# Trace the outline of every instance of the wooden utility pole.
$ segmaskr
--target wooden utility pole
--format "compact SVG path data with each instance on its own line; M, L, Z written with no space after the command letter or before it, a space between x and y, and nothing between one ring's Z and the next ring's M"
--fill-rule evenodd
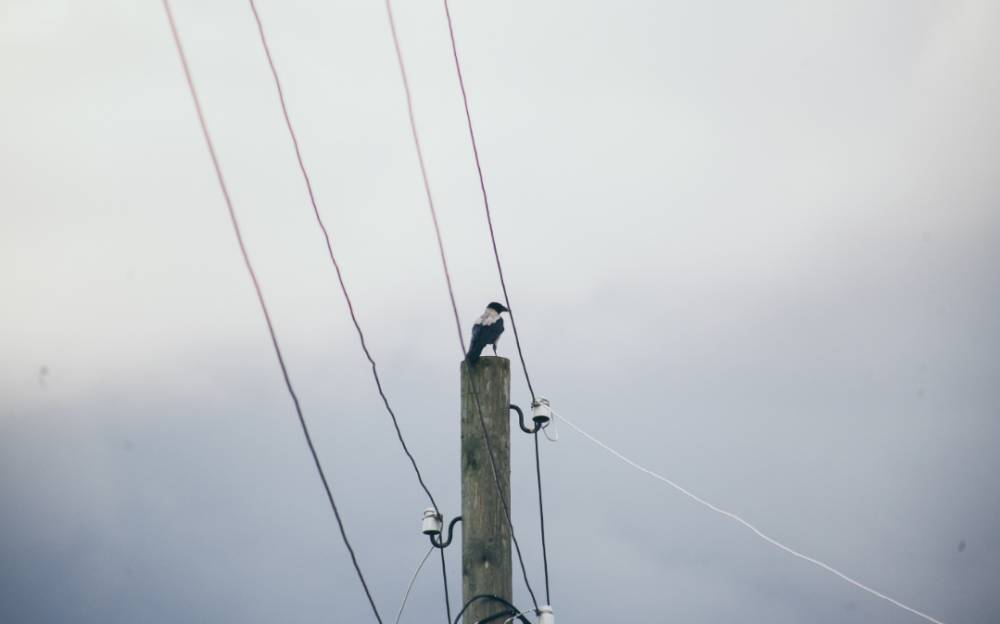
M463 361L461 368L461 431L463 604L478 594L491 594L508 601L512 601L512 568L510 531L503 504L498 496L496 482L480 418L481 409L504 499L510 505L510 361L500 357L481 357L473 368ZM503 607L496 602L479 600L465 611L464 622L470 624L501 611Z

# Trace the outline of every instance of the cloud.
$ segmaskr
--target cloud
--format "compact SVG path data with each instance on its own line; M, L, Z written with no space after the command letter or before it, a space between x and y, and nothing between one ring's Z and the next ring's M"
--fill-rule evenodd
M454 7L506 275L534 383L556 406L600 438L797 547L948 623L992 622L999 611L996 476L1000 216L994 171L999 149L996 7L987 2L899 4L826 7L638 4L611 12L602 4ZM109 2L55 20L16 2L4 27L0 72L13 95L0 119L0 165L8 174L0 191L0 343L0 560L0 621L345 621L371 618L307 455L221 204L159 8ZM381 6L286 4L261 7L335 249L404 432L444 509L459 509L457 360L453 329ZM249 12L243 5L208 7L178 0L176 9L228 179L292 374L355 547L384 615L393 613L425 546L418 527L424 501L375 393L295 168ZM911 622L913 618L769 547L564 432L561 442L543 447L553 601L561 620ZM442 16L426 7L400 4L400 25L461 313L469 323L498 289ZM542 585L531 446L515 436L513 508L532 583ZM412 621L441 616L441 586L432 560L406 609ZM449 553L453 598L460 594L458 550ZM514 378L514 401L527 403L525 383Z

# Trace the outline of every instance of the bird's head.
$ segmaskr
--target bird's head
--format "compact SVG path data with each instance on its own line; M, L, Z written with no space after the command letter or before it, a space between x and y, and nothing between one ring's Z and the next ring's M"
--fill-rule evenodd
M491 302L486 308L494 311L499 314L505 312L509 312L508 308L497 302Z

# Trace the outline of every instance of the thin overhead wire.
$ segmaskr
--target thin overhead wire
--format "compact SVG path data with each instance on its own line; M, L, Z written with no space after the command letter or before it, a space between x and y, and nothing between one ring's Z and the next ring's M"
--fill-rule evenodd
M491 622L497 622L506 616L511 616L504 623L508 624L516 619L521 621L524 624L530 624L530 622L525 618L523 613L517 613L508 609L501 611L493 614L484 618L477 620L475 624L488 624ZM534 610L529 610L528 613L532 612Z
M537 598L529 581L522 553L513 526L509 506L504 494L495 460L492 443L488 433L478 392L475 382L473 373L470 369L468 377L473 399L476 406L480 424L490 462L491 470L496 488L510 532L512 541L517 555L523 578L535 609L538 609ZM464 357L465 352L464 346L461 352ZM466 361L465 365L470 366Z
M168 0L162 0L172 35L194 105L201 129L228 212L245 266L250 277L268 330L275 354L288 392L291 398L316 469L337 522L340 534L376 619L381 624L382 620L349 540L338 508L313 442L298 398L293 387L261 288L247 251L232 201L225 182L221 167L207 124L171 7Z
M447 571L446 567L445 548L439 548L441 561L444 591L444 596L446 604L446 610L447 622L451 623L451 613Z
M396 26L391 0L386 0L385 4L388 20L404 91L410 128L415 147L426 197L436 235L439 253L444 272L452 309L459 334L459 341L464 357L465 349L456 301L454 295L451 278L437 215L416 122L415 117L412 95Z
M392 38L405 94L410 127L417 155L426 196L435 231L439 252L455 323L461 355L465 358L466 348L446 255L426 168L414 113L413 101L392 8L391 0L386 0L385 5ZM520 547L514 529L508 504L500 481L495 459L473 375L469 374L469 379L481 426L499 499L502 505L525 583L536 610L539 605L529 580Z
M317 224L323 235L329 258L335 270L338 283L360 342L361 349L369 363L378 393L390 417L400 444L412 466L420 486L426 494L436 511L440 512L434 498L425 482L415 459L406 443L397 418L383 389L376 363L368 347L341 270L340 265L336 258L328 229L320 213L312 184L301 152L300 145L291 118L282 86L259 13L254 0L248 0L256 22L259 35L272 76L289 136L293 146L298 166L302 175Z
M533 435L536 469L537 486L539 506L540 529L543 560L544 577L546 594L546 603L551 604L546 538L543 495L540 463L539 440L537 427Z
M456 73L461 93L468 130L486 216L495 263L514 335L516 347L523 372L533 403L537 401L525 360L517 326L506 283L497 244L488 195L487 191L466 89L458 51L454 27L448 0L443 1ZM535 442L536 471L538 478L540 527L547 603L551 604L550 588L541 483L538 442L536 431Z
M448 0L443 0L456 72L461 92L470 140L482 195L494 257L505 302L511 322L517 350L526 382L533 402L536 398L530 376L526 365L513 310L510 300L497 245L491 211L482 167L461 66L451 14Z
M553 426L557 422L553 419L543 427L542 426L542 431L548 441L553 442L559 442L559 437L558 426ZM547 431L551 428L553 429L553 434L551 434Z
M404 609L412 589L419 574L430 555L435 548L432 546L424 556L414 572L413 576L410 580L401 602L397 615L395 619L395 624L399 624Z
M593 443L632 467L660 481L705 507L740 524L768 543L793 556L813 564L826 571L840 578L859 589L884 600L933 624L944 624L944 622L905 604L860 582L827 564L817 559L802 553L765 534L755 526L738 515L720 508L686 489L675 482L635 462L596 438L562 415L553 414Z
M516 619L521 619L525 615L533 612L530 610L528 611L524 611L513 615L506 619L503 624L510 624Z

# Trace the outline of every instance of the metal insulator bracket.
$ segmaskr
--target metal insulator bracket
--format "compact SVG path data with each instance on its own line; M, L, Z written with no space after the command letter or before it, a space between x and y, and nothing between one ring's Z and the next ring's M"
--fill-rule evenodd
M529 434L535 434L539 429L539 427L531 428L527 427L522 409L518 406L513 404L509 404L509 409L515 411L518 416L519 425L522 431Z
M453 534L455 526L462 521L462 516L457 516L451 520L448 526L447 537L446 541L442 541L441 536L441 531L439 531L435 534L430 534L429 537L433 546L440 549L444 549L450 545L454 536Z

